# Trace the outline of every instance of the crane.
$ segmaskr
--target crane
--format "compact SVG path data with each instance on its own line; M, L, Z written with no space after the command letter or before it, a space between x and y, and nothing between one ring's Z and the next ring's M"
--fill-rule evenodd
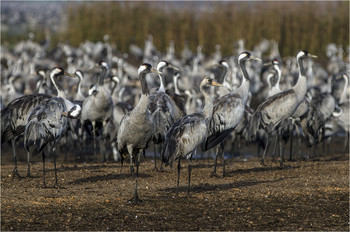
M305 96L307 89L307 83L305 69L303 64L303 60L308 57L316 58L317 56L311 54L306 50L300 50L297 55L297 59L299 70L299 75L297 83L290 89L279 93L268 98L264 102L259 105L257 109L254 113L250 129L252 135L255 135L255 131L261 127L266 133L270 133L274 131L279 127L280 123L290 117L296 110L299 105L303 100ZM268 146L268 139L263 155L261 162L262 166L264 164L264 160ZM280 165L283 166L283 157L280 157ZM277 131L277 137L280 133L280 131ZM282 156L282 152L280 149L280 156Z
M160 81L160 85L159 89L154 92L150 94L149 98L148 107L152 115L154 122L155 129L155 133L153 137L154 149L154 169L157 170L156 159L156 144L160 145L160 151L161 149L160 143L161 144L164 142L165 136L167 132L170 128L174 122L181 118L182 114L173 99L166 93L164 85L165 79L164 81L164 76L160 74L163 73L163 69L168 68L173 69L177 71L179 70L163 59L162 61L157 64L157 70L161 73L158 74ZM162 171L162 165L161 168Z
M162 154L162 160L168 165L172 166L173 163L177 158L178 162L177 170L178 172L177 181L176 196L178 196L178 191L180 172L181 166L180 164L181 158L190 158L190 162L188 166L188 194L190 191L190 185L192 165L192 157L195 152L196 154L196 147L202 143L206 139L207 133L207 124L211 117L213 112L213 103L209 94L209 86L222 86L222 85L214 81L209 77L205 77L202 81L200 85L200 92L204 95L205 101L205 105L201 112L196 113L185 116L173 124L169 131L167 133L165 139L164 146Z
M33 108L29 113L26 119L26 123L24 131L24 146L28 153L30 153L30 148L34 145L38 153L42 152L43 164L43 181L44 187L46 187L45 178L45 153L43 150L48 143L53 143L53 154L54 152L56 143L66 131L68 126L68 121L67 117L76 118L80 116L81 108L80 106L71 102L67 99L63 89L56 81L58 77L64 75L74 77L76 76L64 72L62 68L55 68L51 71L50 76L51 80L58 92L58 96L56 97L45 98L42 102ZM54 154L55 176L55 186L59 186L57 184L56 159Z
M154 122L151 114L148 108L149 96L150 93L147 84L146 75L151 72L161 74L158 70L153 69L151 65L147 63L143 63L138 70L138 74L141 85L142 93L139 101L135 108L123 117L120 123L117 140L118 151L121 157L121 161L128 157L130 158L130 169L132 178L134 182L133 189L134 196L128 202L138 203L140 200L137 190L137 184L138 171L140 163L140 153L144 152L148 147L149 143L152 139L155 131ZM136 178L135 175L135 164L136 166Z
M105 89L104 85L104 81L108 67L107 63L103 61L99 61L98 65L102 70L99 76L98 81L97 90L91 95L84 99L82 106L82 111L80 120L82 125L88 121L90 121L92 125L92 129L94 150L94 159L96 162L96 122L101 122L104 129L108 119L112 116L113 108L113 101L110 93ZM103 161L105 161L105 154L103 154ZM104 146L100 146L101 148ZM100 139L103 140L104 138Z
M216 175L217 156L222 153L223 161L223 170L225 170L224 151L224 144L223 140L228 136L240 121L241 121L245 111L245 107L248 99L250 84L249 76L246 67L246 61L251 60L256 60L261 61L261 59L253 56L247 51L240 54L238 58L238 63L243 75L243 79L239 88L233 90L228 94L221 97L216 101L214 105L213 112L208 128L208 137L202 145L202 150L206 151L220 144L220 148L219 146L216 153L215 167L214 170L213 175ZM225 176L225 171L223 171L223 176Z

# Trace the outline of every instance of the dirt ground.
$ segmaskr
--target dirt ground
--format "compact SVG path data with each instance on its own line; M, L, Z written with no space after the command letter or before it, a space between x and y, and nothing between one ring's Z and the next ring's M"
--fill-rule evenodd
M183 160L180 180L179 197L175 197L177 169L167 167L165 172L153 171L154 164L151 158L141 160L139 183L139 192L142 202L136 205L127 202L132 196L132 180L128 164L121 169L120 163L79 163L58 161L58 176L60 188L54 188L53 161L47 163L47 189L42 186L42 165L39 157L31 164L33 178L12 178L13 163L2 154L1 177L1 231L66 230L103 230L153 230L157 231L174 230L321 230L349 231L349 154L336 153L310 161L285 162L285 168L280 168L278 163L272 161L271 157L267 158L265 167L261 167L258 158L253 158L242 161L235 159L227 159L226 177L210 177L213 167L214 159L193 159L191 194L187 196L187 160ZM25 177L27 166L23 159L18 168L21 175ZM222 169L218 166L218 174L221 175Z

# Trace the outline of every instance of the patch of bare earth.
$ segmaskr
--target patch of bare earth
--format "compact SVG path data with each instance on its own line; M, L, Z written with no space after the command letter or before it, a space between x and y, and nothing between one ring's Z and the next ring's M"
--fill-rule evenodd
M53 163L47 164L47 188L42 188L42 164L38 162L32 164L32 178L12 178L13 163L9 163L1 165L1 230L162 230L345 230L349 230L349 167L348 154L337 156L343 158L337 159L313 161L286 162L282 169L268 158L266 167L260 167L258 159L250 159L245 162L227 159L226 178L209 177L213 167L213 159L193 160L191 194L187 195L187 161L182 162L179 197L175 197L177 169L166 167L166 172L153 172L153 162L148 158L140 163L139 192L142 202L136 205L127 202L132 196L132 181L128 166L121 167L119 163L103 164L78 164L58 162L58 175L60 188L50 188L54 183ZM24 176L26 172L26 163L19 163L19 172ZM221 166L217 173L221 174Z

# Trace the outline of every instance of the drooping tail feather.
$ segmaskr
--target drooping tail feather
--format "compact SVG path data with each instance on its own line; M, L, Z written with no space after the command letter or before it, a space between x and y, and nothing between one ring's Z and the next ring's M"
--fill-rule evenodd
M250 142L255 142L257 133L258 128L259 129L261 121L261 112L257 111L259 112L255 112L252 117L249 126L248 132L250 139L249 137Z
M201 145L201 147L203 151L207 151L214 147L223 141L234 129L235 128L231 128L229 129L219 133L214 134L208 137Z
M168 140L167 138L164 144L164 148L162 152L162 160L166 165L166 166L170 164L171 168L173 163L174 158L173 160L174 153L176 149L176 143L174 139L173 138L169 138Z
M153 114L153 119L155 123L155 130L154 141L157 145L158 144L164 141L165 137L167 132L171 126L172 117L171 116L169 113L170 112L163 112L161 108L157 108L155 112Z
M30 147L34 145L35 146L37 151L41 152L46 145L47 145L48 141L47 139L43 139L48 136L45 134L49 133L43 124L37 121L30 121L26 127L25 129L24 136L24 146L27 151L29 151Z

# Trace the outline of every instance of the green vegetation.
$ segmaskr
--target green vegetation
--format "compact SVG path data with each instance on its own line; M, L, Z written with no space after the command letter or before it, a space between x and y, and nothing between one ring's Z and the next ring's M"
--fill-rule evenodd
M215 44L220 44L224 55L232 54L234 42L241 38L245 39L247 49L251 49L264 38L276 40L279 44L279 48L282 56L294 55L298 49L306 49L325 57L325 48L328 43L342 44L345 49L349 44L349 2L276 2L212 2L210 10L198 11L199 3L182 2L183 8L169 8L166 3L158 2L87 2L78 4L72 3L68 6L68 23L66 31L52 37L54 41L69 41L71 45L77 46L85 40L100 41L106 33L110 35L110 41L116 45L118 51L128 52L129 46L132 42L141 47L145 46L144 41L148 34L153 34L155 46L164 53L171 40L175 41L176 51L179 55L187 40L190 50L196 51L197 44L203 45L204 53L211 54L215 49Z

